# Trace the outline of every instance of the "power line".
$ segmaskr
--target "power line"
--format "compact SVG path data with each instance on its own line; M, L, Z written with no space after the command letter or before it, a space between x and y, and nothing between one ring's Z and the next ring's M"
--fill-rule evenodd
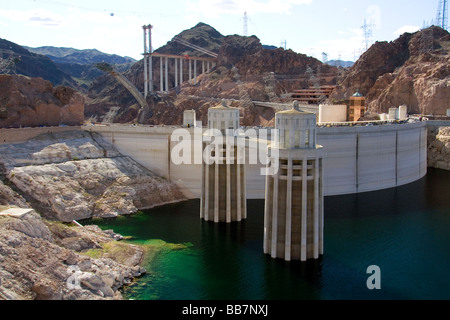
M112 17L118 14L126 14L134 16L143 17L148 17L149 15L172 16L178 16L181 14L173 13L149 11L145 12L141 10L128 10L118 9L113 7L101 8L94 6L79 5L74 2L68 3L56 0L14 0L17 1L22 1L31 2L37 4L42 4L55 5L69 8L82 10L86 11L90 11L106 13Z

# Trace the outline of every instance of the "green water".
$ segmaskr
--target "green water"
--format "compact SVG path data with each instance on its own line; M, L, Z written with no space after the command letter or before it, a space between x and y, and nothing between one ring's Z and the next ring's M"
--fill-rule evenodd
M248 200L248 217L244 222L228 224L216 224L199 219L199 200L193 200L152 209L131 216L93 221L104 229L111 229L125 236L133 236L132 243L155 245L155 253L145 266L149 273L123 289L123 296L128 299L163 300L268 299L272 300L311 299L450 299L450 172L430 168L427 176L419 181L402 187L355 195L325 197L324 255L319 259L306 262L287 262L264 255L262 247L264 200ZM381 272L381 289L369 290L366 285L367 269L371 265L379 265Z

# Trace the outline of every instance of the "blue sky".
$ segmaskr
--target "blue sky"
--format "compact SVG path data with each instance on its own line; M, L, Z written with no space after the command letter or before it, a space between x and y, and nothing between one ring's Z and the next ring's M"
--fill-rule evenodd
M356 60L366 47L362 25L367 24L371 26L372 36L370 42L395 40L401 33L417 31L425 25L429 25L436 16L439 0L350 0L344 1L322 0L188 0L184 1L168 0L153 1L149 0L106 1L101 0L0 0L0 37L19 44L32 47L45 46L72 47L78 49L97 49L104 52L140 59L143 51L143 37L142 24L153 24L152 40L154 49L166 44L173 36L202 22L209 24L224 35L238 34L244 35L244 12L247 12L247 23L248 35L255 35L265 44L280 46L321 59L324 51L329 59Z

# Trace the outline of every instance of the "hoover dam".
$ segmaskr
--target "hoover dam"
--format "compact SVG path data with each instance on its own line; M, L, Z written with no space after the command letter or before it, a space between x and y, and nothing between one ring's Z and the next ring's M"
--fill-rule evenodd
M324 152L323 176L325 196L340 195L380 190L403 185L420 179L427 174L427 127L440 126L448 126L448 122L423 121L419 122L363 126L354 126L318 127L316 131L317 143L323 146ZM2 144L25 141L42 133L72 130L84 130L99 133L123 154L129 156L148 169L178 184L185 195L189 198L199 198L201 194L201 164L197 162L174 164L170 156L177 143L171 138L174 131L184 134L192 141L192 148L198 144L201 145L202 129L172 126L135 126L118 124L69 127L51 127L12 129L2 129ZM248 199L263 199L265 192L265 176L260 174L263 165L246 163L246 186ZM194 149L190 156L194 157Z

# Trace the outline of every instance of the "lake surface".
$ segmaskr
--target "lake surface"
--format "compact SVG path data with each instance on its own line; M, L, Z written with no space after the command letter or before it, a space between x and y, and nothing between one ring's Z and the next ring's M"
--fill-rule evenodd
M325 198L324 254L320 259L303 262L286 262L263 254L264 200L248 200L248 218L240 223L216 224L199 219L199 200L192 200L144 211L131 216L88 222L133 238L130 242L141 244L183 244L182 248L164 245L146 266L148 273L123 290L123 298L145 300L213 300L220 299L271 300L314 299L321 300L344 299L348 300L397 299L450 299L450 172L429 168L425 178L405 186L374 192ZM370 265L379 265L381 289L369 290L366 283L371 274L366 273Z

